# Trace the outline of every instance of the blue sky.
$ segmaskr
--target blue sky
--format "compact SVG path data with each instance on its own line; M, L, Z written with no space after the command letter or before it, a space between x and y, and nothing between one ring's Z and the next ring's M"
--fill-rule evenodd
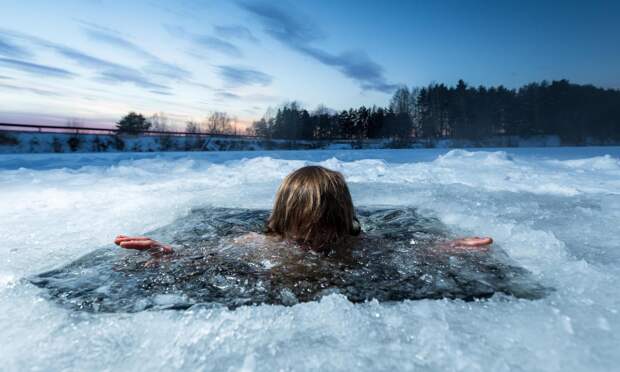
M160 111L179 123L191 119L200 119L214 111L226 111L245 124L260 117L267 108L295 99L311 110L321 103L336 110L361 105L385 105L397 85L420 86L435 82L454 84L460 77L471 84L517 86L534 81L565 78L578 82L620 89L620 2L616 1L349 1L261 1L135 0L30 1L1 0L0 41L0 121L47 123L62 123L73 117L89 124L111 124L130 109L149 115Z

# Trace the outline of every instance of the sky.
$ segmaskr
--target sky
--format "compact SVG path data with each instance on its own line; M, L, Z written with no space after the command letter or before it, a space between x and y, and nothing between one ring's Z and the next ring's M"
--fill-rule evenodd
M310 110L322 104L336 110L365 105L386 105L397 86L419 87L433 83L455 84L461 78L471 85L502 85L512 88L534 81L563 79L610 88L620 88L620 1L398 1L394 0L372 1L315 1L85 0L0 0L0 122L43 124L62 124L72 120L88 125L111 126L130 110L149 116L161 112L181 127L186 120L200 120L215 111L224 111L235 117L241 127L261 117L267 109L295 100Z

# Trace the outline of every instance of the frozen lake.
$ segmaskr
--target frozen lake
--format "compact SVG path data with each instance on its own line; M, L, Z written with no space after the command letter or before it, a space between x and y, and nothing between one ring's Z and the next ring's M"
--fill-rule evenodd
M384 150L186 153L0 155L0 356L5 370L171 370L373 370L474 371L478 370L611 371L620 366L620 226L620 147L591 148L577 148L454 150ZM349 183L356 206L407 206L438 219L458 233L492 236L514 261L532 272L538 282L556 289L543 299L531 301L499 295L483 301L435 300L353 304L338 294L290 307L266 305L225 309L99 314L72 311L42 297L42 291L23 278L66 264L102 246L108 245L118 233L139 234L167 225L196 207L270 208L277 185L287 173L306 164L319 164L342 172Z

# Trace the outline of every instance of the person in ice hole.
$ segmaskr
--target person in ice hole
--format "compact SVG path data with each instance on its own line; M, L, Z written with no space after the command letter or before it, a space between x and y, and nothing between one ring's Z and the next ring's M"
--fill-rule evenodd
M319 166L307 166L296 170L286 177L277 191L273 209L267 222L264 235L251 233L235 240L240 242L264 238L291 241L299 244L302 248L321 253L326 253L343 245L349 246L363 235L360 224L355 215L355 211L347 184L341 173ZM145 250L157 254L170 254L175 252L170 245L145 237L118 235L114 241L119 246L126 249ZM437 250L456 252L463 251L486 251L493 241L490 237L467 237L438 243Z

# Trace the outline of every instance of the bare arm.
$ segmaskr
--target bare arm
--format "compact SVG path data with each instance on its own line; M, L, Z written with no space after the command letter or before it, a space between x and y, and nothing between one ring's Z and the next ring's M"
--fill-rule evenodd
M138 250L142 251L146 250L153 254L170 254L175 252L170 245L162 243L148 237L119 235L115 238L114 243L122 248ZM233 243L240 244L245 244L255 242L266 237L262 234L251 232L233 239Z
M146 250L150 251L152 253L166 254L170 254L174 252L171 246L166 244L161 243L157 241L147 237L135 237L120 235L115 238L114 243L125 249Z
M490 246L493 242L493 239L489 237L467 237L444 242L439 244L437 248L441 250L458 253L459 252L475 251L480 252L484 252L488 251Z

